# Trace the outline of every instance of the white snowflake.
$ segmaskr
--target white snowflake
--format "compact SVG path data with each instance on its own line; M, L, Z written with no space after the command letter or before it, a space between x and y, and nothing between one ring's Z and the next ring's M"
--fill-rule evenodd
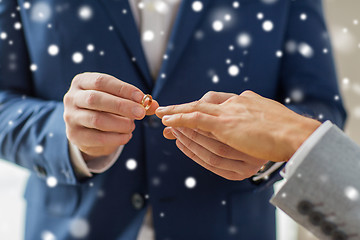
M250 35L247 33L240 33L237 38L237 42L239 46L245 48L251 45L252 40Z
M323 51L324 54L327 54L328 53L328 49L326 48L324 48Z
M11 119L9 122L8 120L8 125L11 126L13 125L13 121Z
M87 51L92 52L95 50L95 46L92 44L88 44L87 47Z
M290 40L288 41L287 41L285 45L285 49L287 53L292 54L296 52L297 50L297 43L295 41L291 40Z
M14 25L14 27L16 30L20 30L22 26L20 22L16 22Z
M273 30L274 26L273 22L269 20L265 20L267 21L264 21L262 26L264 31L269 32Z
M240 72L240 70L238 66L236 65L231 65L228 69L228 71L229 75L233 77L237 76Z
M3 40L5 40L7 37L7 33L5 32L1 32L0 34L0 38Z
M286 198L287 196L287 195L284 191L281 195L282 198Z
M214 31L218 32L222 31L224 26L222 22L223 21L217 20L213 22L212 27L214 30Z
M160 214L161 219L162 218L166 217L165 216L165 215L162 211Z
M90 227L88 221L82 218L79 218L72 220L70 224L70 228L69 230L72 237L77 238L84 238L89 235Z
M34 150L35 150L36 153L39 154L43 153L44 149L42 145L37 145Z
M195 39L200 40L202 40L204 36L204 32L200 30L198 30L197 32L196 30L194 37L195 35Z
M215 74L212 78L212 82L216 84L219 82L219 79L218 75Z
M58 184L56 183L58 183L56 178L52 176L48 176L50 177L47 177L46 182L48 187L53 188Z
M56 238L54 234L51 232L46 230L42 232L41 235L41 240L56 240Z
M56 56L59 52L59 47L57 45L53 44L51 44L48 48L48 53L52 56Z
M111 26L108 27L109 31L113 31L113 26L109 25Z
M75 52L72 56L72 59L74 63L78 64L82 62L83 60L83 54L79 52Z
M239 2L238 1L234 1L233 4L234 9L235 8L239 8L240 6Z
M303 13L300 15L300 19L304 21L307 19L307 14Z
M262 20L264 18L264 14L262 12L258 12L260 13L257 13L257 19Z
M126 168L131 171L135 170L137 167L137 162L136 160L131 158L132 159L128 159L126 162Z
M301 55L306 58L311 58L314 54L314 52L312 48L309 44L303 42L298 45L298 50Z
M340 99L339 95L335 95L334 98L335 101L338 101Z
M87 5L84 5L80 7L78 11L78 15L81 20L87 21L91 19L93 15L93 11L91 7Z
M166 3L163 1L157 0L159 1L155 1L154 3L154 7L157 12L162 14L166 14L169 10L169 8L167 4L168 3Z
M283 52L281 50L277 50L279 51L276 51L276 55L279 59L280 58L283 56Z
M346 197L352 201L355 201L359 199L359 191L355 188L353 186L349 186L344 189L345 195Z
M52 15L52 11L51 8L48 3L44 1L39 1L41 2L36 2L31 9L31 19L36 22L45 22L49 20Z
M28 9L32 6L31 5L30 3L26 1L26 2L23 3L23 7L26 9Z
M37 65L35 64L31 64L30 66L30 70L33 71L33 72L37 70Z
M143 32L143 40L148 42L153 40L155 36L154 32L150 30L147 30Z
M222 205L226 205L226 201L224 200L222 200L221 203Z
M227 21L231 21L232 18L230 14L225 14L224 18L226 22Z
M138 8L141 9L142 9L146 6L145 5L143 2L139 2L138 4Z
M353 22L354 25L358 25L359 23L360 22L356 19L354 19Z
M190 189L194 188L196 185L196 179L193 177L187 177L185 180L185 186Z
M303 100L304 96L303 91L302 91L299 89L293 89L295 90L291 91L290 95L291 99L295 102L301 102Z
M345 85L349 85L350 81L349 78L344 78L342 81L343 84Z

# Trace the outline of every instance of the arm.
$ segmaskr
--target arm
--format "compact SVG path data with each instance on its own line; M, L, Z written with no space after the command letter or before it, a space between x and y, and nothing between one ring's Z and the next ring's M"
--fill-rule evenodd
M30 60L24 35L22 30L14 29L14 23L20 21L16 7L16 1L5 1L0 6L0 30L6 33L6 39L0 39L0 127L1 131L0 138L0 157L36 172L42 177L54 176L60 184L74 184L78 181L75 176L73 161L69 154L69 138L81 151L81 157L85 158L91 171L98 156L105 156L111 154L121 145L125 145L130 138L134 119L142 119L128 114L132 106L140 107L141 115L145 116L145 111L140 104L143 93L138 89L108 75L94 74L84 74L87 83L94 83L93 87L86 85L79 89L79 85L74 83L67 96L65 105L59 99L53 100L40 98L41 93L38 85L35 90L36 74L30 71ZM94 114L83 114L85 110L97 112L95 108L102 106L88 106L87 104L97 104L96 100L102 99L107 90L97 89L99 82L103 83L114 91L120 90L112 95L112 104L106 105L116 107L119 102L126 103L113 114L99 114L94 118ZM126 93L128 97L138 91L137 98L126 101ZM104 125L109 128L107 132L97 133L98 128L104 128ZM97 143L96 149L92 146L84 146L90 143ZM91 95L92 103L85 102ZM15 12L15 19L10 15ZM96 133L91 135L91 128ZM94 123L94 119L96 126L89 125ZM74 127L78 130L74 133ZM75 79L81 78L78 75ZM80 94L82 98L76 96ZM157 104L155 100L153 106ZM67 121L63 120L63 115ZM81 138L85 140L81 143ZM102 122L98 122L99 118Z

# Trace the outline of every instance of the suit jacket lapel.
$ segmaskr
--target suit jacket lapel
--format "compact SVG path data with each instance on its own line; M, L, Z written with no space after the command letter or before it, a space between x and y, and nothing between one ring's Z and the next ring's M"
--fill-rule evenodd
M121 39L124 43L128 50L131 58L135 57L135 64L143 76L149 89L152 89L153 85L153 80L150 73L144 53L142 47L140 39L140 35L133 16L128 0L118 0L114 1L108 0L101 0L104 7L115 24L114 30L119 34ZM122 11L126 11L125 13Z
M180 58L189 40L193 35L193 33L199 21L202 17L206 11L209 4L210 0L202 0L203 8L201 11L197 12L192 9L192 5L193 1L183 0L180 7L175 21L172 30L167 47L166 53L165 54L169 57L163 61L159 75L152 93L153 97L157 97L159 94L165 83L169 78L176 65Z

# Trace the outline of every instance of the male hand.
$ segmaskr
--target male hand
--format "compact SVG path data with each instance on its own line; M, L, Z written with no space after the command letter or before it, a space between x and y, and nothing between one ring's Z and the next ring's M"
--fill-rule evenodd
M108 155L114 152L119 146L124 145L132 138L132 133L135 128L134 120L140 120L144 118L146 114L153 115L159 104L154 100L149 110L145 111L141 103L144 93L134 86L124 82L109 75L98 73L83 73L75 76L69 90L64 97L64 118L66 126L66 133L69 141L77 146L83 155L86 162L96 157Z
M169 139L176 139L176 145L184 154L200 165L218 175L230 180L242 180L252 176L258 172L258 170L268 161L264 160L258 159L243 153L219 141L213 134L196 129L184 128L185 127L175 128L168 127L164 129L164 136ZM227 93L207 92L196 104L205 103L220 104L232 97L237 96L237 94ZM157 115L161 118L164 116L162 111L156 111Z
M272 161L288 161L295 152L300 146L316 129L321 123L315 120L301 116L290 110L278 102L268 99L250 91L246 91L241 94L230 98L220 104L206 103L201 101L180 105L160 108L156 111L157 115L163 118L163 123L174 128L181 127L185 127L193 129L198 129L213 135L217 139L239 151L259 159L266 159Z

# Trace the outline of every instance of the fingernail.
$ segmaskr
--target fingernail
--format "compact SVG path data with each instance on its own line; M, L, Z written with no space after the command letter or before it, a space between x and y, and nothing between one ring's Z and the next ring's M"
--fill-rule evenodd
M171 117L170 115L166 115L163 117L163 121L168 121L172 118Z
M140 103L141 102L144 95L140 92L139 91L135 91L132 96L132 99L136 102Z
M134 107L132 111L135 116L136 117L140 118L143 117L144 113L145 110L141 107Z
M177 139L178 137L178 131L176 129L172 129L172 133Z

